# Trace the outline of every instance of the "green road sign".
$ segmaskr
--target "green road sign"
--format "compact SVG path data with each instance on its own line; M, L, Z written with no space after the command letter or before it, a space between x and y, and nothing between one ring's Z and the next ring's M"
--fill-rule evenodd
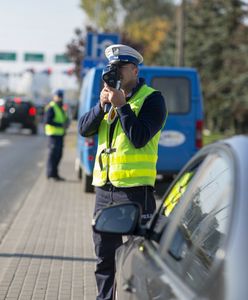
M40 53L25 53L24 56L24 61L31 62L43 62L44 60L44 54Z
M67 56L63 54L57 54L59 55L55 55L54 59L55 63L70 63L71 61L68 56Z
M17 56L15 52L0 52L0 60L13 61L15 61Z

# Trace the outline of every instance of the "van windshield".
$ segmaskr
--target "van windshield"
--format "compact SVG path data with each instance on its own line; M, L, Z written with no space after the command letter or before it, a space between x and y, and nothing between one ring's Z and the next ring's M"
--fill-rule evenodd
M160 91L165 99L168 110L170 114L179 114L188 113L190 109L190 96L191 92L190 87L190 82L187 78L159 77L154 77L152 80L152 87Z

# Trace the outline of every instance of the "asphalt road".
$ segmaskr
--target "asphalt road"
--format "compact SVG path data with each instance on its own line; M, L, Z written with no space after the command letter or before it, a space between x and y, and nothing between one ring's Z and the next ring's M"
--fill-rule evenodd
M0 226L2 227L6 225L7 220L12 218L21 206L22 203L34 183L41 172L41 168L44 164L46 159L46 150L47 148L46 139L42 132L37 135L31 135L28 130L20 130L17 128L11 128L4 132L0 132Z

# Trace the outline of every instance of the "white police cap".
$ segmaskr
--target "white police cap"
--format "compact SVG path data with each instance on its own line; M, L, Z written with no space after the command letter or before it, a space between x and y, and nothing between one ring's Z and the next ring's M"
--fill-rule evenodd
M141 54L139 52L132 48L126 45L118 44L113 44L115 45L111 45L105 49L105 55L110 63L121 62L128 62L133 63L137 65L142 63L143 62L143 58Z

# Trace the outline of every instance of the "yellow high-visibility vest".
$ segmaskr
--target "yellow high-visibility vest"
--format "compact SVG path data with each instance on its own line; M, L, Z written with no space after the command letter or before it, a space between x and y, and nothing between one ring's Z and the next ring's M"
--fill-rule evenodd
M114 130L111 148L109 144L109 132L110 126L107 121L108 117L108 114L106 114L100 125L98 133L98 145L93 174L93 185L98 186L103 186L108 179L115 187L127 187L147 185L154 186L156 177L156 167L158 148L158 144L161 132L161 129L143 148L136 149L130 141L124 132L121 125L120 120L118 120ZM137 116L146 98L156 90L144 84L133 96L128 102L134 112Z
M49 107L53 107L54 111L54 117L53 121L60 124L64 124L66 122L67 118L67 117L62 109L62 108L59 107L58 104L53 101L51 101L48 105L47 110ZM60 127L51 125L50 124L46 124L45 127L45 134L48 136L56 135L58 136L62 136L65 134L65 130L64 127Z

